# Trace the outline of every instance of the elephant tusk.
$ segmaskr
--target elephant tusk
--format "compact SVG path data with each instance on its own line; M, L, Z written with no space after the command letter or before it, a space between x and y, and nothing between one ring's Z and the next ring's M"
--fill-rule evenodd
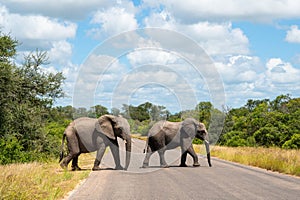
M208 144L209 144L209 141L207 140L203 140Z

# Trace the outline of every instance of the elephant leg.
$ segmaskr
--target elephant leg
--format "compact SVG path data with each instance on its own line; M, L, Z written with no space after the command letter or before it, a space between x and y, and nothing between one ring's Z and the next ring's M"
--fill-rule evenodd
M193 145L192 145L188 148L187 153L190 154L193 158L193 163L194 161L193 166L196 167L200 166L200 165L198 161L198 157L194 150Z
M63 169L67 169L67 167L69 163L72 159L72 155L69 153L62 161L60 164L60 165Z
M71 160L77 157L77 161L80 153L79 142L78 144L78 139L75 134L74 132L66 132L67 138L67 144L69 152L67 156L66 156L60 164L60 166L64 169L66 169L68 165ZM71 161L73 162L77 162L76 159L75 161Z
M166 147L161 148L163 149L158 150L158 152L160 159L160 163L161 167L167 168L168 167L169 167L166 162L165 159L164 155L166 148Z
M187 151L182 151L181 160L180 167L187 167L186 162L187 155Z
M146 155L144 160L143 163L142 168L146 168L149 167L149 162L150 158L153 153L150 149L150 148L148 145Z
M187 153L188 153L187 151L189 147L191 144L191 138L182 138L181 141L181 160L180 167L187 167L186 163Z
M72 171L80 171L81 169L78 165L78 158L80 154L77 154L72 160Z
M186 150L187 151L181 150L185 152L182 152L181 161L181 162L180 166L183 167L187 167L186 162L187 154L191 155L193 158L193 162L194 162L193 166L195 167L200 166L199 162L198 161L198 157L194 150L193 146L192 145Z
M102 143L102 145L101 143L97 152L95 162L94 160L94 165L92 169L93 171L100 170L100 167L99 166L105 152L106 147L104 143Z
M120 162L119 147L117 140L111 140L110 148L115 162L115 166L116 165L115 169L120 170L125 169L121 166Z

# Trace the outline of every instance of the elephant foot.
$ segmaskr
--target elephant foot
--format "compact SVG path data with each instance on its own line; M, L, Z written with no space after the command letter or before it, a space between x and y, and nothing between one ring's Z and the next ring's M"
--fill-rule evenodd
M67 169L67 165L63 162L61 162L60 165L61 168L66 170Z
M184 163L182 163L178 166L181 167L189 167Z
M142 168L149 168L149 165L142 165L141 169Z
M80 171L82 169L78 166L72 166L72 171Z
M118 166L117 167L116 165L115 170L124 170L124 168L120 165Z
M199 163L195 163L194 162L193 167L200 167L200 164Z
M102 169L98 166L95 166L91 169L94 171L98 171Z
M149 163L145 162L144 162L141 168L149 168Z

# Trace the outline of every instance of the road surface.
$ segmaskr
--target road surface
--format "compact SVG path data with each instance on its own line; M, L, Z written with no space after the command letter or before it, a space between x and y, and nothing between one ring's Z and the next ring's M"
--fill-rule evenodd
M166 153L166 160L172 166L169 168L158 168L159 161L157 153L152 156L150 160L150 168L144 169L140 168L144 157L142 153L145 142L134 138L132 159L128 171L113 170L114 165L110 151L106 154L101 165L104 170L91 172L90 176L75 190L71 193L68 199L72 200L87 199L98 199L105 200L109 199L120 200L118 199L131 200L152 199L156 200L176 199L180 200L201 199L273 199L285 199L287 200L300 199L300 178L267 171L262 169L241 165L213 158L212 163L213 167L209 168L205 158L199 156L201 167L189 167L183 168L177 167L179 163L180 153L179 148ZM188 165L192 166L192 160L188 158ZM120 157L124 160L124 156Z

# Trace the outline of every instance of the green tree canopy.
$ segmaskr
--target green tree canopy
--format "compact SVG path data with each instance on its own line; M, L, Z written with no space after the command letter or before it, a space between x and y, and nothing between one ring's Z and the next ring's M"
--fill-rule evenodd
M45 117L49 112L56 98L63 97L63 92L61 86L63 82L64 78L61 72L53 73L46 72L45 67L48 62L47 53L38 51L31 53L25 57L23 65L16 65L14 58L16 51L17 41L6 35L0 34L0 140L0 144L6 144L0 151L6 155L7 161L0 160L0 162L10 162L16 160L12 157L15 155L13 148L23 152L43 152L49 143L48 139L44 131Z

